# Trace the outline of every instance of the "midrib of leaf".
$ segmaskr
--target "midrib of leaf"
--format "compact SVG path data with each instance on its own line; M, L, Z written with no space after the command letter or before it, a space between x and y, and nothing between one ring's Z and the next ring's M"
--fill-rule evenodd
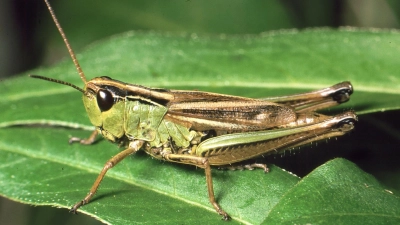
M11 94L7 95L0 99L0 102L4 102L15 101L21 100L34 97L39 97L50 96L56 94L64 94L72 92L76 92L77 90L71 88L67 88L61 87L58 85L58 86L54 88L41 90L37 90L33 92L20 92L17 94Z
M56 126L60 127L76 129L80 129L89 131L93 131L94 127L90 125L88 125L77 123L65 122L67 121L51 120L42 119L40 120L18 120L7 122L1 122L0 124L0 128L3 128L15 126L29 126L33 125L46 126L52 127L50 126L56 127Z

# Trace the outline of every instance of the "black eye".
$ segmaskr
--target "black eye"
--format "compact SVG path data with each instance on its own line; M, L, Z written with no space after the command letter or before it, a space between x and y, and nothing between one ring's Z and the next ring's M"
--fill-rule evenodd
M97 103L101 111L107 111L112 107L114 103L114 99L112 95L109 91L105 90L99 90L96 97L97 99Z

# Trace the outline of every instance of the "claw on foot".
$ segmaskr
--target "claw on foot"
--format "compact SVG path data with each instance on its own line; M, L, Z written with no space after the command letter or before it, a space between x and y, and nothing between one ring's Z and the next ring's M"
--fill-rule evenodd
M74 142L79 142L80 144L87 145L93 144L96 140L96 139L98 132L97 130L94 130L90 136L86 139L82 139L77 137L71 137L69 140L69 144L76 143Z
M75 210L73 206L69 211L69 212L73 214L77 214L77 210L76 209Z
M228 221L232 218L227 214L224 214L222 218L222 220L227 221Z
M71 137L68 142L70 144L72 144L76 142L81 142L81 139L77 137Z
M87 203L85 201L81 201L77 203L73 206L71 208L69 211L70 213L77 214L77 212L78 208L79 208L83 205Z

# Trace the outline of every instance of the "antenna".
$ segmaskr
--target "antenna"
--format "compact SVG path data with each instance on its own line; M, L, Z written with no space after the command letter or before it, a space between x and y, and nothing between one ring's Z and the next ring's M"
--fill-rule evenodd
M63 30L57 19L53 10L48 1L49 0L44 0L48 8L54 22L58 30L61 35L66 46L74 64L82 80L86 85L87 82L84 73L80 66L75 54L74 53Z
M55 79L42 76L38 75L29 75L30 77L40 79L49 81L65 85L72 87L79 91L83 93L85 93L85 91L84 90L80 88L75 85L68 82L63 81Z

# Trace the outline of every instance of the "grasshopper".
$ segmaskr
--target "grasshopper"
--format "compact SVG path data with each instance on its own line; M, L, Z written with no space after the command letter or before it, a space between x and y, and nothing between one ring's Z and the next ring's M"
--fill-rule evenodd
M315 111L337 105L348 101L353 89L350 82L343 82L324 89L301 94L263 99L256 99L197 91L173 90L152 88L126 83L103 76L87 81L77 59L49 2L45 0L53 20L63 39L75 66L84 84L83 89L67 82L35 75L29 76L70 86L83 93L83 102L91 122L95 126L95 130L88 139L71 138L69 142L79 142L83 144L92 144L98 134L110 141L126 148L108 160L86 196L71 208L69 212L76 213L79 208L89 202L96 192L107 171L126 157L142 149L154 158L171 162L193 165L204 169L209 200L216 211L225 220L229 220L230 216L221 207L215 199L212 179L211 166L236 167L243 161L324 139L343 135L352 130L357 119L356 113L349 111L333 116L323 115ZM258 167L268 172L266 164L252 164L244 166L250 169Z

